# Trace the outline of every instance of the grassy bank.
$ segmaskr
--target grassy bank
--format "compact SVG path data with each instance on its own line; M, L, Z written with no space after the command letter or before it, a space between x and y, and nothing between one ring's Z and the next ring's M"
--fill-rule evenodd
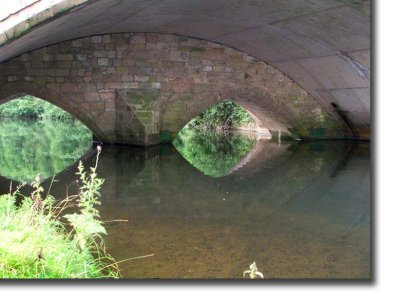
M106 253L102 238L106 231L100 220L99 212L96 207L101 205L97 198L101 195L99 191L104 180L98 178L96 173L97 163L96 159L96 166L91 168L88 174L84 169L81 162L78 169L80 181L79 194L58 202L52 197L46 195L39 183L32 183L33 191L30 196L22 196L22 201L17 202L18 190L16 192L0 196L0 278L114 278L118 277L118 270L114 259ZM67 208L75 214L64 214Z

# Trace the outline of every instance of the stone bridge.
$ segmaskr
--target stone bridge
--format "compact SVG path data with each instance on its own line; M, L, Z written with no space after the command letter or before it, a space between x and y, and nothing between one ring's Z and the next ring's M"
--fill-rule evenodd
M170 140L192 118L211 105L226 99L232 99L255 115L258 129L272 133L279 132L304 139L323 138L344 138L369 139L370 125L370 66L369 62L370 32L369 1L347 0L226 1L218 0L208 1L160 0L114 1L110 0L78 1L22 0L0 17L0 104L23 94L30 94L46 100L70 112L88 126L102 142L137 145L151 145Z

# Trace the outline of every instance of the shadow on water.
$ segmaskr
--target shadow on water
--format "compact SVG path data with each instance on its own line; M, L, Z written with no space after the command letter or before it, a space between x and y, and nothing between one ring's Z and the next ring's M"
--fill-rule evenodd
M254 261L267 278L338 278L365 279L370 277L370 193L369 144L341 142L317 142L282 144L261 140L250 149L225 165L224 176L220 173L222 164L218 165L219 177L208 176L190 163L171 145L164 145L146 150L119 146L104 146L101 154L98 169L99 176L105 178L102 194L101 216L104 221L123 220L128 222L106 222L108 252L118 260L149 254L155 255L143 259L128 261L120 264L122 276L128 278L241 278L243 272ZM76 180L75 169L71 167L57 175L52 191L56 196L65 195L65 187ZM239 163L253 150L252 158L244 164ZM92 165L95 157L89 157L84 164ZM213 160L201 154L203 162ZM213 166L207 163L209 169Z

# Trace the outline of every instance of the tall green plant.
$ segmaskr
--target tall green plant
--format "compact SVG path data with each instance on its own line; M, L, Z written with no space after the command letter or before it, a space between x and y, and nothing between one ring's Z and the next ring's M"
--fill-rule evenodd
M0 278L95 278L110 277L114 278L119 276L117 266L113 258L106 253L103 242L102 237L106 232L99 218L99 212L95 207L99 205L100 188L104 181L98 178L96 172L98 157L100 153L99 149L95 167L87 175L81 163L78 172L81 182L80 193L76 196L69 197L61 202L56 202L54 198L50 196L43 197L43 189L36 180L32 185L34 190L29 197L25 195L19 205L16 204L16 198L19 194L18 189L16 192L0 196ZM63 215L69 223L62 222L60 218L66 208L70 207L77 202L80 213L69 214ZM66 230L72 227L72 231Z
M75 239L78 243L79 247L83 249L88 245L93 245L93 239L100 236L96 234L107 234L99 219L100 215L98 209L95 207L101 204L98 199L100 195L100 189L105 180L97 177L96 171L98 163L98 159L101 149L98 145L98 154L96 158L95 166L90 168L89 176L84 170L84 166L80 160L78 167L78 173L81 183L79 191L79 199L78 206L80 209L80 214L76 213L64 215L64 216L70 223L73 227L75 232Z

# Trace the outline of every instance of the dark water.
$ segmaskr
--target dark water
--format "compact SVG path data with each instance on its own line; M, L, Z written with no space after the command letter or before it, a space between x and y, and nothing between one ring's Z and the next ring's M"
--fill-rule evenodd
M369 143L324 142L281 144L261 140L256 143L247 136L240 143L236 134L224 139L241 145L228 147L226 141L218 143L214 149L210 146L194 147L177 145L177 147L196 167L191 164L170 144L145 150L128 147L103 147L99 164L99 175L105 178L102 194L101 216L104 221L121 220L125 221L105 223L108 234L105 239L108 251L117 261L139 256L152 255L144 258L120 262L121 275L126 278L242 278L243 273L254 260L265 278L370 278L370 170ZM66 188L73 191L76 168L71 166L56 176L59 181L53 184L52 195L64 196ZM212 162L219 162L218 171L212 174ZM6 179L1 179L0 188L7 189ZM94 159L93 155L84 162L90 166ZM226 156L229 163L221 163ZM230 148L238 155L228 153Z

